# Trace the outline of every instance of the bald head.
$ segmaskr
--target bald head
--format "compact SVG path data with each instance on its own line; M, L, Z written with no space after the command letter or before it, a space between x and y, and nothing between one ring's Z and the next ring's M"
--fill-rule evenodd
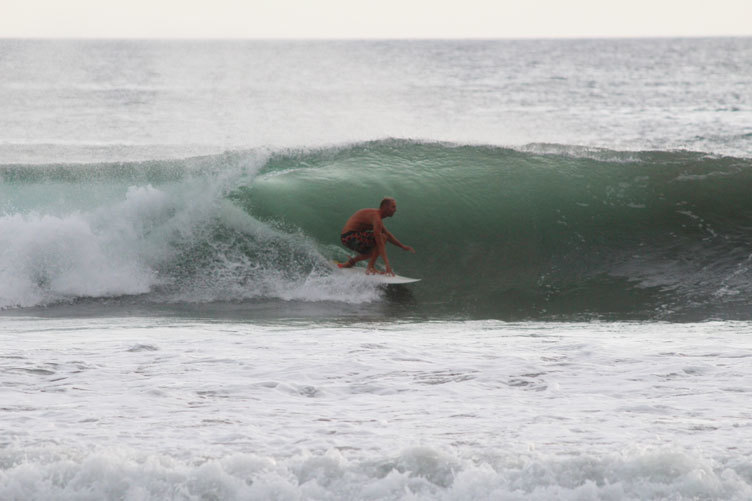
M387 197L383 198L380 204L380 208L382 209L386 206L392 203L395 203L396 205L396 201L394 198L390 197Z
M380 204L380 210L382 217L391 217L396 211L396 200L391 197L385 197Z

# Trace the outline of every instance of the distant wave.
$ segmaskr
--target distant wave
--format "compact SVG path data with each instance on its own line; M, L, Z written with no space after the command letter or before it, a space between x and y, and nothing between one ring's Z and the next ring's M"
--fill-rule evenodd
M130 163L0 167L0 307L12 308L98 297L138 296L142 302L200 302L267 298L358 303L384 300L382 290L332 274L328 260L347 256L337 239L344 220L356 209L376 205L385 194L398 198L398 213L387 224L392 232L419 252L412 256L390 247L390 257L399 273L424 278L412 288L413 309L429 314L509 319L532 318L661 318L669 320L752 317L748 305L752 296L752 160L683 151L624 152L562 145L530 145L520 149L400 140L385 140L309 150L244 151L184 160Z

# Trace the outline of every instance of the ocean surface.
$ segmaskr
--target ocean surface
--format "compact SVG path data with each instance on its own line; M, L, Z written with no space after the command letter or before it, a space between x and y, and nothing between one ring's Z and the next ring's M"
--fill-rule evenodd
M752 38L713 39L400 41L150 41L0 40L0 500L415 500L752 499L752 177ZM399 210L386 226L416 254L388 247L395 271L422 282L386 288L334 269L331 262L348 258L338 233L352 211L377 205L383 196L395 196Z

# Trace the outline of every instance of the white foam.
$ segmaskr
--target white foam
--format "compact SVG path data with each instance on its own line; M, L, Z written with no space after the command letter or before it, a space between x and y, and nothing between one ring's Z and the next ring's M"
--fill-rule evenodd
M86 215L76 213L63 216L40 215L36 214L22 215L18 214L0 217L0 246L4 250L0 254L0 308L12 306L27 306L78 297L99 297L147 292L155 279L153 271L130 258L128 242L120 239L110 232L98 233L92 222Z
M228 168L217 174L193 176L156 187L150 184L123 186L121 195L117 195L117 185L110 186L114 197L97 201L98 205L85 209L79 204L56 203L43 212L5 212L0 221L0 308L33 306L84 298L97 298L150 293L166 287L172 292L144 300L199 302L273 297L287 300L363 302L377 300L381 293L377 287L333 276L316 242L301 234L289 234L258 221L225 198L225 193L239 182L251 182L247 171ZM79 205L76 210L65 210L68 205ZM75 191L61 196L75 197Z
M751 448L743 439L748 431L750 323L657 324L452 322L336 324L231 322L140 318L45 319L11 316L0 323L2 407L0 433L0 499L703 499L748 499L752 493Z
M0 473L0 499L77 500L123 499L130 500L211 499L234 500L250 499L311 500L354 499L371 500L551 500L718 499L743 500L752 497L752 483L747 470L750 465L722 463L699 455L669 450L638 450L601 456L586 455L567 458L511 453L485 460L463 458L426 447L404 449L393 456L354 460L333 449L321 454L302 453L279 459L247 453L239 453L217 458L185 460L163 455L146 454L122 448L90 452L50 449L42 451L1 453L4 466Z

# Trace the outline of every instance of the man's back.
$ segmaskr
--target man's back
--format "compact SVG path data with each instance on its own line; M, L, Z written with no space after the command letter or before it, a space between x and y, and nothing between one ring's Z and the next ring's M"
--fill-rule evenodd
M341 233L345 233L349 231L358 231L373 230L375 221L380 219L379 209L366 208L357 211L349 218L342 229Z

